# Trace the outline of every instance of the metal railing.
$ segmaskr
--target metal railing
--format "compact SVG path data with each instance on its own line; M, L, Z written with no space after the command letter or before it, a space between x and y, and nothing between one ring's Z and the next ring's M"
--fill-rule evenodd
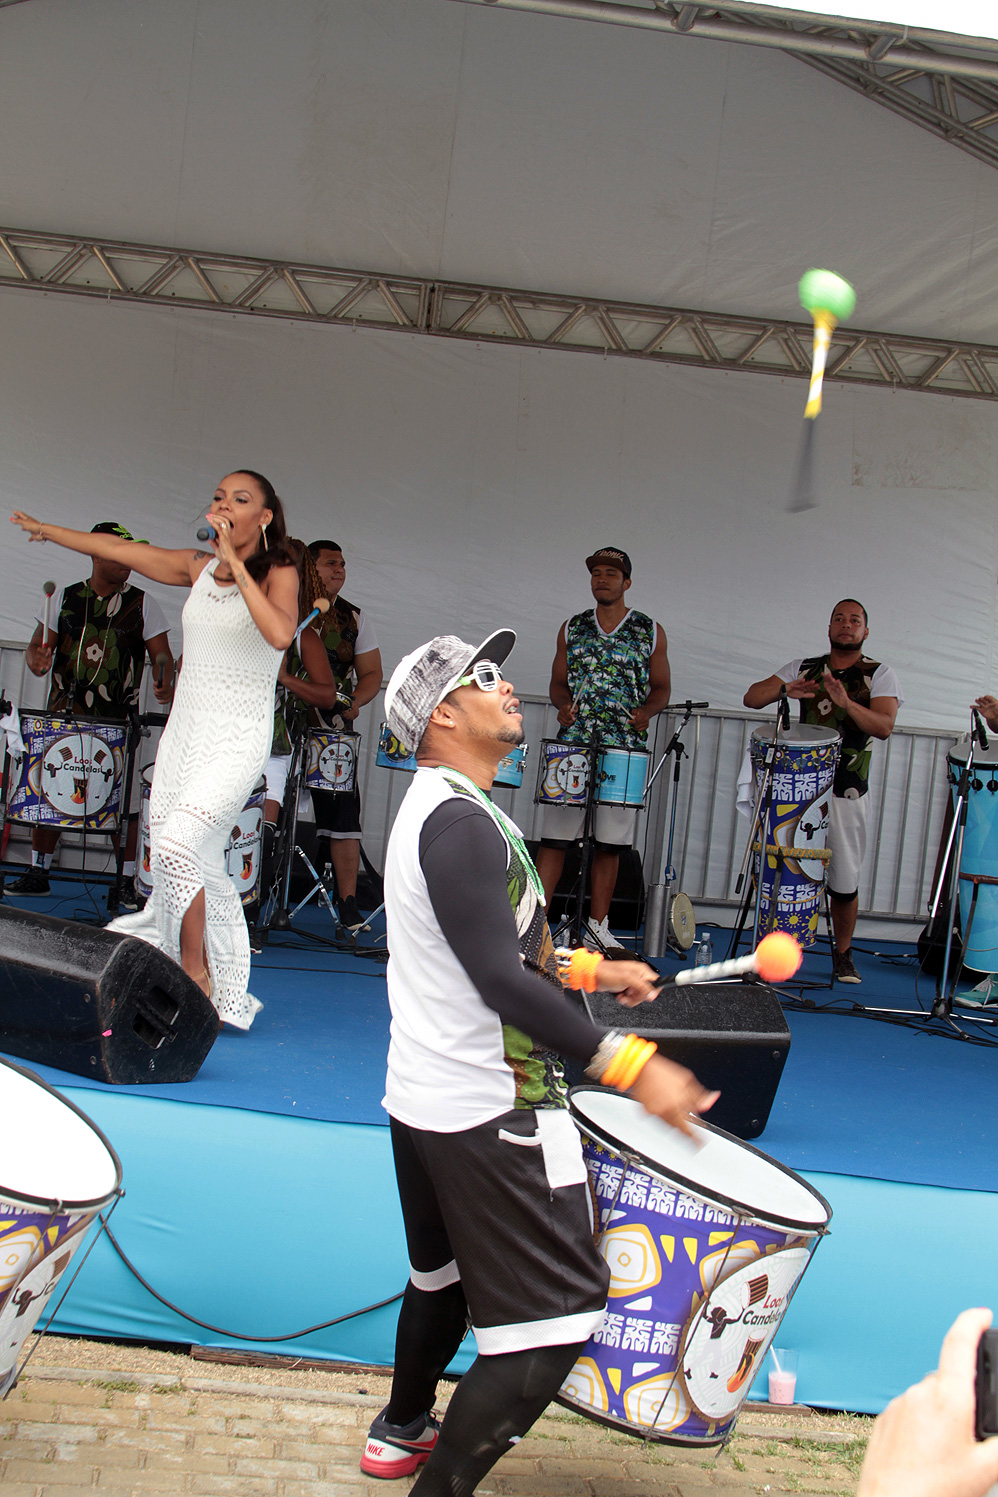
M957 734L900 726L885 744L874 743L870 788L869 849L860 888L860 913L874 918L910 922L924 917L949 793L946 778L946 754L956 741ZM736 809L736 787L752 731L773 719L757 712L710 710L694 715L682 737L689 756L683 760L678 791L674 859L679 885L693 900L723 907L737 906L734 889L748 834L748 820ZM383 717L383 693L360 712L357 725L361 738L358 772L362 799L365 851L380 867L395 814L410 782L409 773L376 765L379 732ZM540 836L543 809L534 800L541 740L557 736L556 711L545 698L520 694L528 753L521 787L496 787L495 800L515 818L529 840ZM658 878L667 834L673 784L673 761L669 759L654 782L635 835L647 885ZM0 640L0 690L26 708L42 707L48 684L25 670L23 642ZM655 767L680 718L671 708L656 718L648 742ZM153 758L156 738L142 740L136 770ZM147 671L143 691L143 706L151 695Z

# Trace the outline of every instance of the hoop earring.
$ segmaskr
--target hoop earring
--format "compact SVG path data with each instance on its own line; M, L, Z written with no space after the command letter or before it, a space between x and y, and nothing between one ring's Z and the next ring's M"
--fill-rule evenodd
M267 525L265 524L261 526L261 536L263 548L266 552L268 550L267 533Z

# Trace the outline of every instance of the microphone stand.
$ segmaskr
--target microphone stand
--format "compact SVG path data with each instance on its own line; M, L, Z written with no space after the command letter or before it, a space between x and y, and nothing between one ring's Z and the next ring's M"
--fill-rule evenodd
M670 820L667 844L663 851L658 880L647 891L642 949L643 956L659 959L664 955L669 942L669 918L676 880L676 873L672 862L682 758L689 756L680 738L695 710L706 710L710 704L706 702L693 702L688 700L676 706L684 711L683 719L676 728L650 778L646 791L646 798L670 754L675 754L671 791Z
M931 919L935 920L944 884L948 883L943 922L945 933L942 971L936 985L936 996L931 1009L931 1017L951 1021L954 996L969 942L972 914L963 937L959 961L955 967L951 985L949 981L953 922L958 905L960 870L969 805L969 792L973 770L975 740L982 749L987 749L988 741L977 709L972 709L968 754L959 778L953 818L946 851L931 908ZM976 884L970 912L976 903Z

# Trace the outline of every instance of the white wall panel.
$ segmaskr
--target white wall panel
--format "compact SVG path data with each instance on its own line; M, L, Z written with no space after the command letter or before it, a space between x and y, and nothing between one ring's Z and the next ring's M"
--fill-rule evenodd
M544 692L558 624L590 599L583 557L598 544L620 545L634 558L633 604L657 616L669 633L676 697L706 698L717 708L738 706L746 684L798 653L820 650L831 604L846 593L865 601L871 612L871 652L897 666L905 689L904 721L936 728L961 727L971 695L998 682L995 642L996 523L993 485L998 411L940 397L832 389L819 428L820 508L792 516L783 507L801 428L800 384L556 352L487 348L397 334L322 328L6 291L0 294L0 406L5 434L0 503L82 528L110 516L163 544L189 544L217 478L242 462L270 474L286 500L295 534L340 538L349 559L348 595L369 608L382 636L386 665L435 631L484 632L509 621L521 632L513 672L524 691ZM0 548L0 637L25 638L46 576L62 583L80 574L80 561L52 546L29 545L11 528Z

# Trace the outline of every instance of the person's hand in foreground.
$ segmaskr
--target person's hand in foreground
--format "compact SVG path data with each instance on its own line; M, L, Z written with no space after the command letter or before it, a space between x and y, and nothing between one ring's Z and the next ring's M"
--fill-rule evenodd
M980 1336L992 1323L990 1309L968 1309L958 1317L944 1339L938 1369L893 1401L876 1421L855 1497L982 1497L998 1479L998 1437L978 1443L974 1434L976 1357Z

